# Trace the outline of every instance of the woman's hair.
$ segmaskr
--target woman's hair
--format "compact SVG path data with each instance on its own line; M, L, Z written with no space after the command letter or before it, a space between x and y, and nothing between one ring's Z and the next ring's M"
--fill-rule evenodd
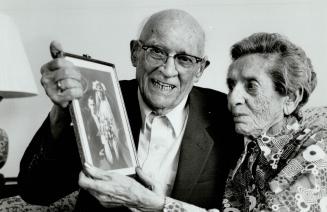
M301 90L302 98L293 114L297 116L300 108L307 102L310 95L317 85L316 74L314 71L310 60L302 49L289 41L286 37L276 33L255 33L248 37L233 45L231 49L231 56L234 61L241 57L252 54L258 54L270 60L274 61L269 73L274 83L275 89L280 95L284 96L288 95L292 98L297 90Z

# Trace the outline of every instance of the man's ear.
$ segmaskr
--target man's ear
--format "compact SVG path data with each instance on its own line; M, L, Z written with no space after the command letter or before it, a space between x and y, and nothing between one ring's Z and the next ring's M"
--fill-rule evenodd
M133 66L136 67L138 62L138 55L139 41L135 40L132 40L130 43L130 49L131 57L131 61Z
M210 62L207 57L205 57L203 62L201 64L203 70L207 68L210 64Z
M285 115L289 115L293 113L296 109L303 97L303 93L299 88L297 91L287 96L284 102L283 109Z
M206 58L208 57L204 57L203 61L201 62L200 67L196 73L195 83L198 82L204 71L210 64L210 61Z

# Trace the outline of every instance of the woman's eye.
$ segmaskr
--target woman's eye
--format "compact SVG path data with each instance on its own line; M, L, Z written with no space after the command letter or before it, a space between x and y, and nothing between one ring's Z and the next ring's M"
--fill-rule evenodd
M248 82L247 85L247 90L250 92L256 92L256 91L258 87L257 83L252 81L250 82Z

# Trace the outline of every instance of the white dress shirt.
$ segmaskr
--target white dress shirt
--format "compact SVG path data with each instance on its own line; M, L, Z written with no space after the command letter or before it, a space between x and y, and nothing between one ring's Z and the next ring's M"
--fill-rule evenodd
M137 154L140 166L144 172L156 182L160 183L163 189L163 194L169 196L171 193L177 172L180 148L187 121L189 110L186 104L187 100L186 96L178 106L164 116L154 116L151 110L144 102L138 90L138 97L142 119L142 126L139 137L138 149Z

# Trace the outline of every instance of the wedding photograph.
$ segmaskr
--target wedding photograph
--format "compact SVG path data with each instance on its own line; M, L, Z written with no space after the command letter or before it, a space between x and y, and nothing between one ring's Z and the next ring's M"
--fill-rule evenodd
M101 169L113 171L129 175L135 173L135 168L137 164L134 144L126 114L124 103L122 99L119 84L115 70L114 65L103 63L101 64L95 60L91 60L81 57L78 59L70 57L66 57L67 61L72 61L78 68L82 76L83 96L77 100L73 100L71 114L74 118L74 128L80 147L80 153L83 161Z

